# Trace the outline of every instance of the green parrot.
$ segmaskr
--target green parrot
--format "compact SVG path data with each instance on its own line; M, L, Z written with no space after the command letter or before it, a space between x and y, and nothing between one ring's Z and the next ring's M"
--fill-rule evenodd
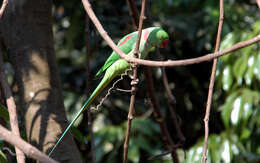
M49 155L50 156L65 135L83 111L88 108L91 103L116 76L120 75L126 71L126 69L130 68L130 63L125 60L120 58L120 57L117 53L113 51L109 58L106 61L102 68L97 72L96 76L98 76L105 71L105 74L103 78L99 84L91 95L82 107L75 117L67 127L59 139L50 152ZM165 47L168 43L168 39L169 37L167 33L162 28L158 27L151 27L142 30L142 34L140 44L139 46L140 58L143 59L145 58L151 49L157 46L160 46L161 48ZM135 31L125 36L119 41L117 45L121 51L130 56L134 57L134 51L138 35L138 31Z

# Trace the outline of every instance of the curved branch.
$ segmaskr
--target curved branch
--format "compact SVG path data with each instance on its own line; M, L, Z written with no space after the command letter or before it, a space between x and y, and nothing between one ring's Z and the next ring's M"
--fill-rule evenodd
M12 92L7 80L7 75L5 74L4 63L1 53L0 56L0 85L2 88L4 96L5 97L8 110L9 113L11 130L14 134L20 137L20 134L18 122L17 111L16 106ZM20 163L25 163L25 157L23 153L19 148L15 147L17 162Z
M88 0L82 0L82 2L86 11L96 27L98 31L103 38L114 51L122 58L129 62L130 62L142 65L158 67L160 67L158 66L165 67L184 66L212 60L212 59L217 58L224 55L237 50L248 46L251 45L260 41L260 35L258 35L253 38L249 40L240 42L227 49L213 53L210 53L200 57L189 59L179 60L171 61L173 60L163 61L152 61L135 58L127 55L120 50L112 40L107 33L103 28L101 24L95 15Z
M41 162L56 163L58 162L50 158L46 155L30 144L25 141L8 130L1 125L0 126L0 138L17 147L21 150L28 156L35 159L40 161Z
M154 111L153 113L156 121L159 124L162 137L162 139L170 152L174 163L179 163L178 155L177 154L174 141L172 139L167 126L165 119L162 114L160 110L160 106L158 101L154 93L155 92L154 87L154 85L152 79L152 73L150 68L149 67L145 67L145 75L147 80L146 81L147 88L150 99L151 97L152 104Z

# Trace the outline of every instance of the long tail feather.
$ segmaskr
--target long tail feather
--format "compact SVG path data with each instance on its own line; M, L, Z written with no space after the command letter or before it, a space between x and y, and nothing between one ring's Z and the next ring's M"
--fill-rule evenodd
M102 80L94 91L88 99L81 108L80 110L71 122L66 128L57 142L53 147L48 155L50 157L51 155L59 144L63 138L72 126L74 123L79 117L84 110L88 108L88 107L92 102L102 91L110 82L113 79L111 78L112 79L104 78Z

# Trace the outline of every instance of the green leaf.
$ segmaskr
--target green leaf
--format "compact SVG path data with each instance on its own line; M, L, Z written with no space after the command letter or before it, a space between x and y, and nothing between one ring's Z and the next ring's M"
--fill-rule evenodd
M260 54L257 54L256 60L255 61L256 63L255 64L254 73L257 79L260 80Z
M232 160L234 156L234 154L238 154L238 149L236 145L232 143L231 139L230 141L230 136L228 136L226 132L222 132L222 133L218 135L216 134L211 134L208 139L208 161L206 162L223 163L227 163L232 162ZM189 149L185 163L197 163L201 162L201 158L203 149L203 145L204 141L202 138L201 140L199 140L197 144L196 144L190 149Z
M255 120L257 126L260 126L260 107L256 107L257 110L258 108L256 115L255 115L253 120Z
M73 127L72 126L71 131L73 135L77 140L78 141L83 144L84 144L84 137L80 131L80 130L75 127Z
M247 85L251 85L253 78L254 74L255 62L256 64L255 59L255 58L256 57L252 56L248 59L248 68L246 72L244 77L245 79L245 81Z
M7 109L4 105L0 104L0 117L2 117L5 121L9 121L9 114Z
M255 35L259 34L260 26L260 21L258 20L254 22L253 29L254 33L253 31L253 35Z
M242 131L241 136L240 134L240 139L243 140L244 140L248 139L251 134L251 130L247 129L249 128L244 128Z
M247 55L243 55L237 59L234 64L233 69L234 77L235 75L238 85L241 85L242 84L242 80L244 76L245 71L246 72L248 60L248 56Z
M230 118L231 122L234 126L238 126L238 125L241 120L243 104L243 100L242 100L241 96L240 96L236 98L233 104L233 108L231 112Z
M222 79L223 89L226 91L228 91L230 88L233 82L232 71L231 67L229 66L228 66L224 68L223 73Z
M187 155L187 160L186 158L185 163L200 163L201 161L202 154L203 150L203 146L201 145L197 145L195 146L189 150L188 154Z
M135 132L140 132L145 135L150 136L154 135L154 134L159 132L160 130L159 126L154 122L147 118L148 119L137 118L133 120L132 125L132 131Z
M224 162L226 163L230 163L232 159L233 156L231 148L231 145L228 139L225 139L221 145L220 151L221 149L222 153L221 151L221 157Z
M7 159L4 153L0 150L0 163L7 163Z
M139 161L140 155L139 148L131 143L133 143L130 139L130 142L128 154L128 159L135 163L138 163Z
M226 128L229 128L229 124L231 116L231 114L233 107L234 100L236 99L239 93L239 91L237 91L233 93L229 96L228 96L227 100L226 100L224 105L221 106L221 111L222 109L221 115L223 122Z
M231 33L228 33L222 41L221 44L220 48L221 50L231 47L235 42L235 37L233 33L234 32L229 32Z
M142 149L152 154L155 149L156 148L150 148L149 141L148 139L143 136L139 135L138 136L133 138L133 141L137 147Z
M215 163L217 163L221 161L221 157L219 157L221 153L220 154L219 148L220 142L221 144L221 140L220 136L213 134L214 135L210 135L210 137L208 141L209 155L211 155L212 159Z

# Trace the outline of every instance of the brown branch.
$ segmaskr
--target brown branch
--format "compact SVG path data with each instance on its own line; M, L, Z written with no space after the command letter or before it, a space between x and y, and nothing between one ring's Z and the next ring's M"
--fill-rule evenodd
M10 122L11 129L13 133L19 137L20 137L20 133L18 123L16 108L16 103L15 105L14 99L12 95L12 92L8 83L6 73L5 75L4 69L4 65L3 60L1 54L0 55L0 82L2 87L3 93L6 99L6 102L9 114ZM15 147L16 154L16 158L18 163L25 163L25 156L23 152L19 148ZM8 3L8 0L3 0L2 5L0 11L0 19L1 19L6 8Z
M130 17L131 16L134 28L134 30L137 30L138 22L138 15L137 8L134 1L132 0L126 0L127 2L128 7L130 8L129 13Z
M4 65L3 59L1 53L0 55L0 82L3 92L3 93L5 97L8 110L10 119L10 124L12 132L16 135L20 137L20 134L19 129L17 116L16 105L14 99L12 95L12 92L7 80L7 75L5 74ZM25 163L25 157L23 153L19 148L15 147L17 162L20 163Z
M88 0L82 0L82 2L86 11L96 27L98 31L103 38L114 51L122 58L129 62L138 64L142 65L158 67L169 67L180 66L184 66L192 64L196 64L202 62L209 61L215 58L217 58L224 55L237 50L248 46L258 42L260 41L260 35L258 35L253 38L249 40L240 42L227 49L213 53L210 53L200 57L189 59L179 60L171 61L173 60L163 61L152 61L135 58L127 55L122 52L111 39L103 28L99 21L95 15Z
M168 97L169 108L171 116L172 122L177 132L177 136L180 140L180 144L184 145L182 144L185 142L185 138L180 128L177 118L176 113L174 107L175 103L176 105L176 100L172 93L170 88L169 85L168 79L165 71L165 67L161 67L162 74L162 78L164 86L165 89ZM161 55L159 51L159 49L157 49L157 53L160 57Z
M33 146L22 139L18 136L8 130L1 125L0 126L0 138L17 147L25 153L28 157L32 158L41 162L50 163L56 163L58 162L50 158L46 155ZM17 153L16 155L18 155Z
M89 62L90 54L90 36L89 25L90 27L89 18L87 14L85 18L86 20L85 25L86 25L85 29L86 39L85 48L86 46L86 96L89 97L90 91L89 81L90 77L89 78L90 70L90 60ZM88 123L88 130L90 134L91 153L92 159L92 163L95 163L96 161L96 155L94 141L93 127L92 118L91 110L89 109L87 109Z
M164 119L161 114L160 109L157 98L155 98L154 84L153 83L151 69L150 67L145 67L145 73L147 86L147 90L150 97L154 112L154 116L156 120L160 127L162 137L163 137L164 142L169 150L174 161L175 162L179 162L178 159L176 152L176 151L173 147L174 143L170 135L166 124ZM135 5L133 0L127 0L127 3L129 7L129 12L135 27L137 26L137 22L138 22L136 5Z
M206 163L207 157L208 143L209 127L208 123L210 114L211 105L212 101L212 97L214 86L215 77L216 73L217 65L217 57L213 62L212 71L210 79L209 89L208 92L208 96L207 100L205 118L204 116L205 132L204 145L202 159L202 163ZM215 52L218 52L219 50L221 37L223 21L224 17L224 4L223 0L220 0L219 18L218 32L217 35Z
M0 19L1 19L4 12L8 3L8 0L3 0L2 5L0 11Z
M260 0L256 0L256 2L258 6L259 10L260 8Z
M128 148L130 136L131 130L131 124L133 117L133 113L135 98L137 86L137 65L135 64L131 64L133 71L133 79L131 83L133 84L131 90L130 106L129 107L128 118L127 125L126 136L124 144L124 148L123 161L125 163L127 162ZM145 17L144 16L145 6L146 0L142 0L141 14L139 19L138 36L136 43L136 45L134 51L134 56L139 58L140 56L139 48L142 34L142 29L143 21Z
M154 89L154 85L153 85L151 69L149 67L145 67L145 72L147 88L149 95L149 96L151 99L152 104L154 109L154 116L157 123L159 124L161 132L162 138L169 151L171 151L171 155L174 162L174 163L178 163L179 162L176 151L174 147L175 146L173 141L171 138L170 134L169 134L167 126L163 117L161 113L158 101L156 97L155 98Z
M131 91L131 95L129 108L127 124L126 136L125 138L124 147L123 162L126 163L127 161L128 151L128 147L130 138L131 128L131 124L133 117L133 111L135 98L136 90L136 84L132 85ZM135 78L136 80L137 78L137 67L135 66L131 67L133 68L133 82Z
M185 138L180 128L177 118L176 113L174 107L174 106L176 102L174 97L170 90L168 80L166 75L165 68L162 67L161 69L162 71L162 78L165 89L168 97L169 107L170 112L171 116L173 122L172 122L177 132L177 136L180 140L181 142L179 143L183 144L185 142Z

